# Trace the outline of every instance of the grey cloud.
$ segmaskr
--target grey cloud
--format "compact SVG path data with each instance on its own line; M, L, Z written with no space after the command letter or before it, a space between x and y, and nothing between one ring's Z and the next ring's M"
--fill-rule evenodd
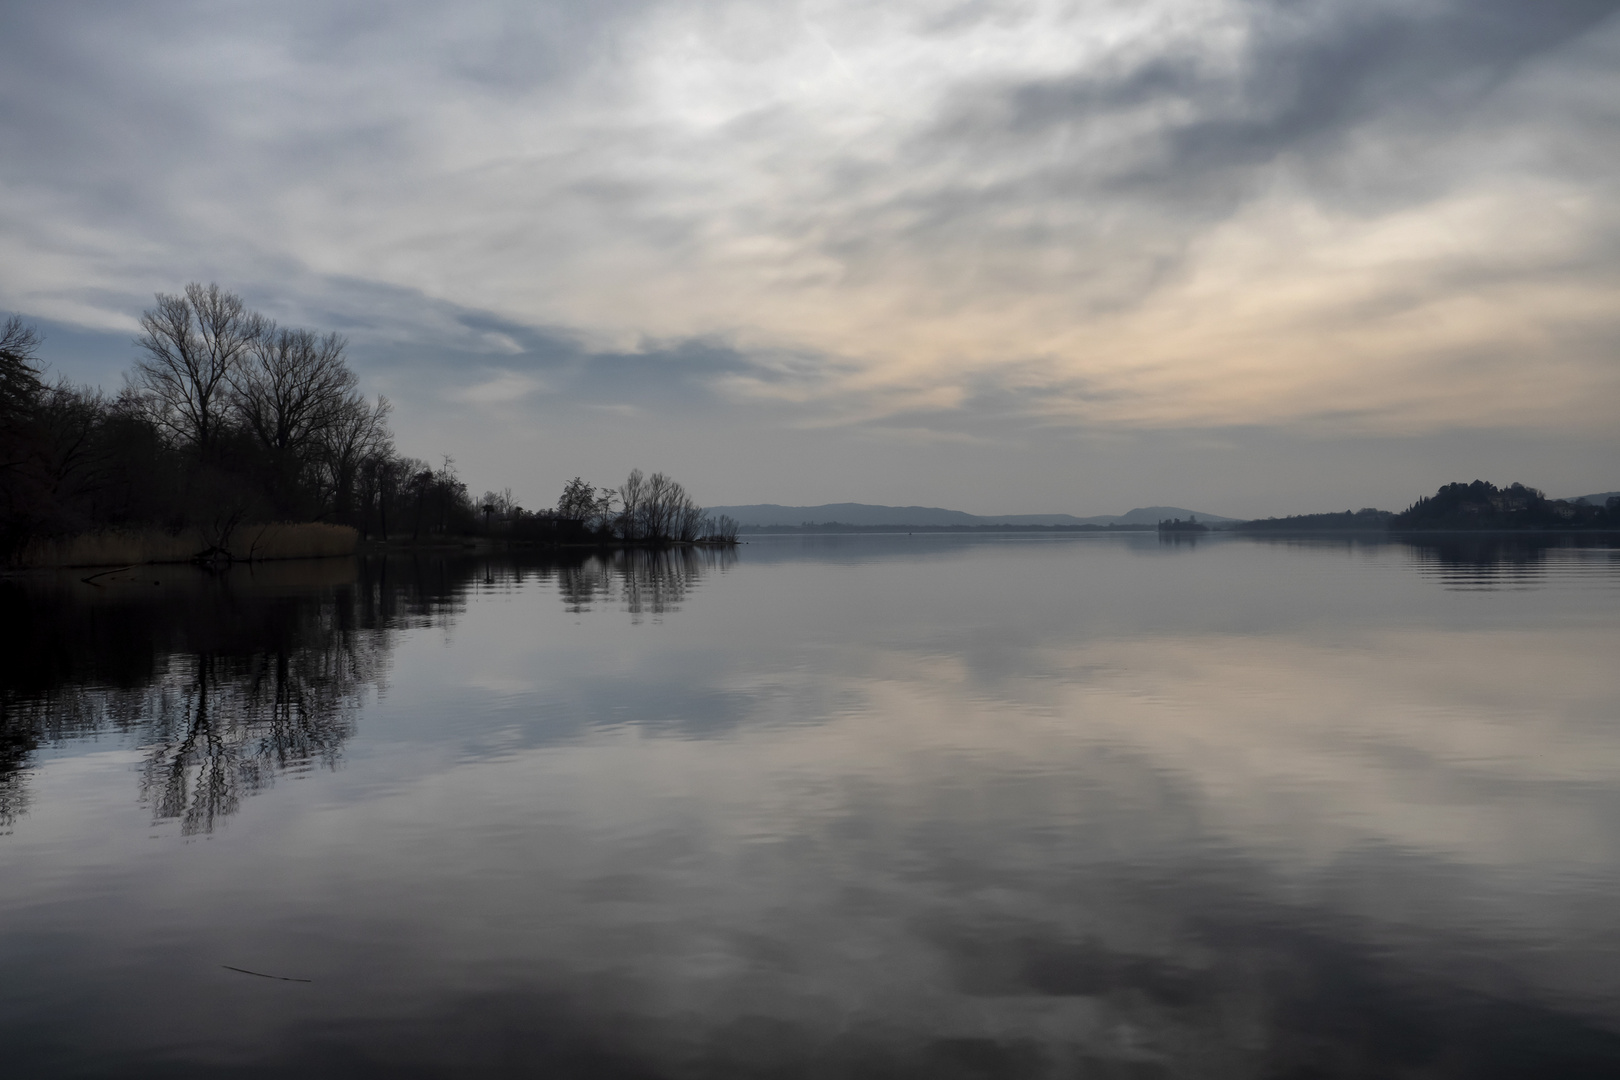
M1504 0L1483 4L1442 3L1357 5L1256 0L1243 6L1246 43L1231 66L1197 43L1175 44L1112 70L1084 70L1029 81L957 87L936 123L907 150L909 167L940 182L913 186L895 200L868 208L846 237L850 249L861 249L873 219L907 223L915 234L965 238L991 230L998 211L1027 210L1014 239L1034 248L1122 230L1131 237L1133 280L1116 297L1127 302L1176 266L1185 240L1205 224L1223 219L1282 163L1338 205L1415 202L1454 185L1457 172L1479 166L1436 153L1474 121L1492 91L1547 53L1597 29L1620 10L1615 0L1569 0L1528 6ZM1372 170L1343 160L1356 136L1387 141L1422 138L1419 152ZM1090 228L1065 219L1064 204L1100 223ZM1582 170L1595 173L1613 162L1604 154Z
M946 96L934 123L901 145L897 161L851 155L827 166L823 187L838 214L819 220L821 248L857 275L903 251L928 262L946 289L968 295L994 285L1064 288L1077 314L1127 310L1179 274L1191 245L1280 181L1297 186L1332 212L1371 215L1415 207L1507 170L1612 191L1620 161L1620 118L1596 107L1579 108L1571 89L1531 77L1540 65L1576 78L1584 63L1602 72L1603 58L1576 57L1579 45L1614 38L1616 0L1557 0L1551 4L1483 3L1356 4L1253 0L1240 6L1243 45L1232 58L1203 41L1166 39L1124 61L1021 81L959 82ZM1594 209L1585 268L1612 272L1616 232L1620 217ZM1523 276L1528 270L1510 262L1445 268L1436 273ZM1416 282L1424 297L1442 294L1457 281ZM1537 265L1530 273L1569 273L1574 267ZM1410 294L1387 300L1397 306L1419 298ZM1516 146L1510 165L1502 148Z
M847 153L822 162L809 188L821 198L772 207L750 227L820 247L858 281L882 250L932 253L1000 241L1007 264L989 268L1013 276L1024 253L1094 244L1102 257L1081 276L1083 309L1108 310L1130 303L1176 269L1192 231L1229 213L1280 157L1343 200L1382 190L1385 198L1413 198L1415 186L1443 189L1457 164L1405 161L1398 171L1342 168L1337 157L1351 133L1396 134L1415 123L1453 131L1487 92L1530 61L1596 27L1618 9L1613 0L1376 5L1255 0L1238 8L1249 41L1231 69L1200 42L1170 41L1118 68L991 85L959 83L933 127L900 147L898 159ZM257 209L306 183L324 192L399 191L421 182L411 107L462 89L495 101L552 89L561 108L569 79L599 63L612 72L618 35L654 4L471 5L450 16L433 4L392 6L385 17L362 5L235 6L162 4L8 10L0 50L8 152L0 176L80 221L160 235L209 274L271 255L253 227ZM603 216L589 228L618 230L656 248L677 251L700 241L701 216L667 206L671 178L656 155L695 151L659 145L657 131L603 135L603 153L625 165L558 181L557 194ZM731 124L722 138L745 141L792 140L794 118L767 104ZM1014 17L1005 5L966 4L930 17L935 34ZM219 250L218 214L241 211L229 252ZM1100 137L1101 151L1052 150L1053 138ZM44 247L48 221L13 223ZM132 252L119 254L129 273L155 270Z
M1537 58L1593 29L1620 8L1613 0L1570 0L1529 6L1504 0L1488 3L1375 6L1316 5L1303 27L1288 26L1295 4L1259 4L1256 41L1231 114L1202 117L1170 134L1161 168L1173 176L1264 164L1287 152L1310 157L1334 151L1345 137L1369 125L1407 125L1452 133L1464 125L1487 94Z
M1416 119L1455 127L1482 96L1534 59L1596 28L1620 9L1615 0L1562 0L1529 6L1512 2L1351 5L1287 0L1254 0L1244 6L1249 41L1233 71L1199 51L1152 56L1119 71L1085 72L1003 86L964 88L961 111L945 119L933 136L943 142L997 137L1009 142L1050 134L1054 128L1103 122L1129 110L1170 104L1189 108L1190 116L1165 121L1150 137L1159 143L1152 165L1115 174L1122 185L1194 179L1208 171L1265 164L1283 152L1321 153L1360 125Z
M408 161L415 152L414 105L444 96L446 84L488 95L508 96L562 86L597 60L597 48L617 22L646 4L468 5L450 13L440 5L280 5L149 3L58 6L10 5L0 16L0 120L7 146L0 172L12 185L38 184L71 201L76 219L116 223L138 217L148 230L203 248L218 231L197 221L202 189L223 186L234 189L238 211L298 183L328 183L337 168L370 173L378 184L410 183Z
M681 33L706 33L709 3L624 2L436 5L126 3L0 6L0 245L0 306L62 300L49 314L100 312L113 327L189 279L217 280L281 321L342 330L365 377L398 399L405 443L408 396L430 408L445 394L514 371L542 385L521 407L550 421L567 410L626 406L654 414L669 445L713 442L718 425L776 436L791 425L846 425L820 443L794 438L794 459L837 453L852 427L873 439L939 436L1025 447L1054 399L1100 406L1124 393L1010 350L992 366L937 376L963 391L960 405L926 409L839 386L852 361L750 326L752 297L704 325L636 343L637 287L699 274L757 239L764 276L836 303L865 286L914 288L894 310L915 320L1040 293L1084 318L1129 309L1177 277L1192 246L1280 177L1337 212L1400 210L1500 174L1510 144L1525 175L1577 186L1588 199L1580 240L1521 270L1519 256L1455 260L1337 313L1373 321L1419 299L1530 275L1541 283L1614 274L1620 218L1610 210L1620 168L1612 85L1616 0L1352 2L1249 0L1232 8L1245 36L1234 55L1219 41L1156 34L1098 65L1021 78L926 73L921 120L881 121L873 139L828 134L818 100L766 94L753 110L686 128L632 94L646 27L671 14ZM534 265L563 268L526 284L619 289L618 268L631 267L617 347L604 347L561 315L524 319L525 300L448 291L458 275L529 273ZM1014 25L1029 13L1019 4L975 2L929 7L904 28L938 43ZM483 132L464 162L442 146L457 134L433 109L447 102L540 131ZM896 500L866 488L790 497L764 455L735 498ZM127 333L73 340L71 364L88 373L127 365ZM1599 363L1612 361L1612 333L1598 325L1553 330ZM849 458L857 488L882 471L866 455ZM468 442L489 436L469 407L457 416ZM432 448L457 446L449 422L432 431ZM1001 482L1026 483L1010 448Z
M368 363L378 368L402 367L430 377L445 377L445 361L452 358L458 368L495 368L543 376L575 403L673 405L691 406L716 400L711 385L716 377L734 374L770 379L772 370L748 354L717 338L647 341L634 350L595 349L565 330L532 327L491 313L440 305L465 334L426 350L414 345L406 352L385 344L369 349ZM490 334L514 342L518 351L497 353L472 348Z

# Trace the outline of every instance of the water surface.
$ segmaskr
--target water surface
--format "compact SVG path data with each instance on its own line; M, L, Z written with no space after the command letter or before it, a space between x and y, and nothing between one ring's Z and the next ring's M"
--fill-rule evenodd
M1620 550L1603 541L1454 539L1433 544L1160 539L1143 535L762 537L736 552L543 560L449 558L267 565L214 576L179 568L0 580L0 1048L15 1075L41 1076L1210 1077L1620 1076Z

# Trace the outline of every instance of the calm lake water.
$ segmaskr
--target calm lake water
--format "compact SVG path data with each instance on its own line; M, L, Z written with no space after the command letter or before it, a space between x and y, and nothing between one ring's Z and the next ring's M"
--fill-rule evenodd
M1285 543L1231 539L1173 543L1139 535L766 537L731 552L603 559L407 559L260 565L213 576L181 568L0 580L0 1071L12 1076L1151 1077L1620 1077L1620 551L1610 542Z

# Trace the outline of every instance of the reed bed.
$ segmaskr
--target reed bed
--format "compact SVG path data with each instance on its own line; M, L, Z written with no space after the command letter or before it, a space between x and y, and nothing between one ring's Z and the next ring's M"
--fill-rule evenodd
M210 546L195 529L172 533L157 529L112 530L32 543L18 561L24 567L110 566L190 562ZM230 560L248 562L271 560L315 558L354 555L359 535L353 527L322 523L268 523L238 527L229 545Z
M358 531L350 526L321 523L273 523L243 527L237 530L230 547L233 559L249 561L273 559L314 558L354 555L358 544Z

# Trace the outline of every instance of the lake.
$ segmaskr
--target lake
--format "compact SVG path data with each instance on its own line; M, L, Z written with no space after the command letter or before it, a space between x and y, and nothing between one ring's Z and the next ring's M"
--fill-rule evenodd
M1620 1076L1620 551L1610 539L1452 537L1428 542L938 534L757 537L734 552L333 560L204 571L148 566L81 581L89 571L0 579L0 1073L21 1076L1155 1077Z

